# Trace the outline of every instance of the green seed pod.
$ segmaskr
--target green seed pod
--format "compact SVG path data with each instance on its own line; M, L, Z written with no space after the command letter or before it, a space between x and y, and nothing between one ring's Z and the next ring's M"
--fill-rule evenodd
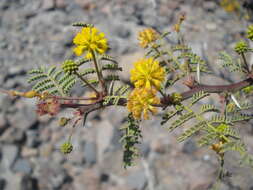
M63 71L68 74L71 74L69 75L76 73L74 72L78 71L78 65L72 60L67 60L63 62L62 67Z
M65 117L61 117L58 122L59 126L63 126L62 127L66 125L67 125L70 120L70 119Z
M247 52L249 48L248 49L248 44L244 41L240 41L238 42L237 42L234 48L234 49L238 54L242 54Z
M71 153L73 149L73 145L68 141L69 142L66 142L62 144L60 149L62 153L67 154Z
M182 100L182 95L179 93L172 93L170 97L173 104L179 104Z

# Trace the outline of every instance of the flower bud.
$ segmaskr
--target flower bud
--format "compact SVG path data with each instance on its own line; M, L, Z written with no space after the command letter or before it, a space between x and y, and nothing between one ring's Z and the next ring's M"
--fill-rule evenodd
M65 154L67 154L71 153L73 149L73 146L69 141L64 143L61 145L61 152Z

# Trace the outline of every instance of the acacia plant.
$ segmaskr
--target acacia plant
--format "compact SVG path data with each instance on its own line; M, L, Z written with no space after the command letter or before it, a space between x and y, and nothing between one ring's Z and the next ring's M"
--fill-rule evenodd
M72 127L74 128L78 125L85 125L86 118L91 112L111 106L124 106L130 112L126 117L126 124L121 129L123 134L121 141L123 148L123 162L125 167L132 166L134 157L138 156L138 150L136 146L141 141L142 135L139 127L140 121L148 119L159 112L161 125L165 126L169 132L186 125L190 120L194 120L195 125L186 127L183 133L178 137L178 141L182 142L190 138L196 138L199 145L207 147L214 151L219 159L221 168L218 178L222 179L226 173L223 168L224 162L224 155L229 151L238 151L241 157L241 163L253 165L253 160L239 134L235 123L250 120L253 115L247 115L242 112L253 107L249 98L253 90L253 70L249 66L245 54L252 51L246 40L238 42L234 49L241 59L233 58L225 52L220 53L220 59L224 67L232 74L240 73L241 81L226 85L207 85L201 83L200 77L210 73L206 64L185 42L180 27L186 16L182 15L171 31L177 34L177 43L171 44L165 39L171 36L169 31L162 33L150 28L140 31L138 38L140 46L146 50L145 56L134 63L130 79L132 85L128 85L121 80L119 74L122 69L114 58L106 54L109 47L108 42L104 34L91 24L77 23L73 24L74 28L79 26L80 30L73 39L74 47L73 52L81 58L74 60L65 60L59 68L55 66L37 68L28 72L30 76L28 82L33 84L33 89L27 92L1 90L11 96L18 96L37 99L37 114L56 116L60 110L71 108L73 112L73 117L59 117L59 125ZM91 96L77 97L72 95L71 91L76 84L90 91ZM199 101L213 93L219 94L218 104L200 104ZM65 154L71 153L73 147L71 143L72 132L68 139L61 147L61 151ZM169 90L177 83L184 84L189 90L181 92L173 92ZM247 40L253 41L253 24L247 30Z

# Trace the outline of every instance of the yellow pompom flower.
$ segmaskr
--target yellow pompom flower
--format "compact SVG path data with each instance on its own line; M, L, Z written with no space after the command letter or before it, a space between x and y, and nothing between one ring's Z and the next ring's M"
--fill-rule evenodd
M151 28L146 28L148 29L145 29L139 32L138 36L139 44L140 46L144 48L149 47L147 46L153 42L158 39L159 35L158 34L155 30Z
M160 100L157 96L156 98L156 90L152 89L140 88L135 88L131 93L128 98L127 107L130 112L132 112L133 115L135 119L141 119L142 117L145 119L149 119L149 113L155 114L156 112L157 114L157 108L152 105L157 104L161 103L160 102Z
M98 53L101 54L105 53L108 48L108 45L107 40L105 37L104 33L100 32L99 31L97 28L93 27L85 27L74 37L73 42L76 46L73 51L78 56L83 55L81 54L86 53L86 56L84 56L88 59L90 59L92 58L92 54L91 52L93 51Z
M133 82L136 88L145 88L149 89L153 87L155 87L157 91L158 90L161 88L161 85L165 78L165 69L158 64L160 63L152 58L143 58L145 59L140 59L140 60L134 63L134 67L130 72L131 76L130 78L131 82Z

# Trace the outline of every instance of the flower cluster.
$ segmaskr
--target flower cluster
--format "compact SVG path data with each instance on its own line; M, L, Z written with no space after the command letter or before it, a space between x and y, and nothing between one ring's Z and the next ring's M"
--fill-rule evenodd
M67 154L71 153L73 149L73 145L69 142L66 142L62 144L61 147L61 152L65 154Z
M158 34L155 30L151 28L146 28L148 29L145 29L139 32L138 36L139 44L141 47L145 48L149 47L147 46L149 45L158 39L159 35Z
M230 12L232 12L239 11L240 7L240 2L239 4L238 0L221 0L220 3L221 7L223 7L225 11Z
M78 72L78 65L72 60L67 60L63 62L62 67L63 71L68 74L72 74L76 72L77 70Z
M152 58L141 59L138 61L134 63L134 68L130 71L131 77L130 79L133 84L134 82L135 87L138 88L145 88L149 89L153 87L157 90L160 90L162 82L164 81L165 77L165 70L164 68L160 66L158 61L151 57Z
M247 52L249 48L248 49L248 44L244 41L240 41L238 42L237 42L234 48L234 49L238 54L242 54Z
M157 96L156 98L156 91L153 89L139 88L135 88L131 93L129 96L128 101L127 107L129 111L133 113L134 118L139 119L143 116L144 119L149 119L149 113L155 114L156 112L157 114L157 108L152 105L157 104L161 103L160 102L160 100Z
M57 99L51 98L49 99L48 99L41 101L37 104L37 110L36 110L39 116L40 114L40 116L48 114L52 116L57 114L59 112L60 108L60 103Z
M247 34L247 38L253 41L253 25L251 25L248 27Z
M92 52L95 52L100 54L104 54L108 48L108 45L107 40L105 37L104 33L100 32L99 31L97 28L88 26L90 27L86 27L82 28L81 32L80 32L74 37L73 42L76 46L74 49L74 53L78 56L83 55L81 54L86 53L86 56L84 56L88 59L91 59L92 57Z
M156 97L157 91L161 89L162 83L165 78L165 68L161 67L158 61L151 57L152 58L147 58L141 59L134 64L134 68L130 71L131 75L130 81L134 84L135 88L129 96L127 106L128 110L133 113L134 119L141 119L143 115L143 119L149 119L149 113L155 114L157 112L157 108L153 106L160 103L160 98Z

